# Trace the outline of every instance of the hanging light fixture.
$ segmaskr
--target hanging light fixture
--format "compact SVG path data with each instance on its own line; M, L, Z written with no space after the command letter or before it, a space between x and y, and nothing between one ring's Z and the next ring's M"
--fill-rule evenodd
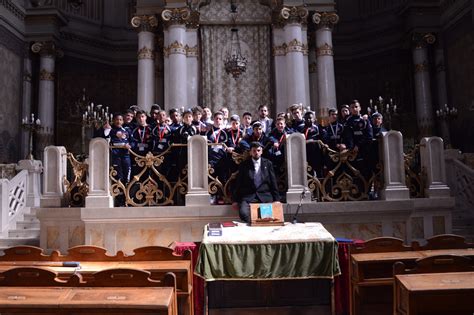
M241 50L239 37L238 33L238 29L235 27L236 23L237 13L237 8L234 2L235 1L231 1L231 15L233 22L234 27L231 30L231 42L229 48L225 54L224 61L225 69L228 74L232 74L233 78L236 79L244 72L246 71L247 63L247 59L242 55Z

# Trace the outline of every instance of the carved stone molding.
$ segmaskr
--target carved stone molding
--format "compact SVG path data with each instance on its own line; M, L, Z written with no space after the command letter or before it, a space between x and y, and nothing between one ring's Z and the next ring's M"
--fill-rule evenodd
M295 6L291 7L283 7L280 12L280 15L282 19L288 23L294 23L305 24L307 21L308 14L308 10L303 6Z
M145 46L140 49L139 48L138 54L137 56L139 60L144 59L152 59L152 61L155 57L154 50L148 47Z
M314 23L319 27L317 28L333 28L335 24L337 24L339 20L339 16L334 12L317 12L313 14L312 19Z
M131 25L135 28L140 32L143 31L148 32L152 32L157 28L158 24L158 20L155 15L137 15L139 16L134 16L131 20Z
M315 62L313 62L309 64L309 73L316 73L317 71L317 63Z
M199 56L199 52L198 47L196 44L194 47L187 46L189 45L185 45L186 56L189 57L197 57Z
M165 22L165 26L167 27L171 25L181 24L185 24L190 20L191 16L191 10L187 7L181 7L183 8L179 8L167 9L163 10L161 16L164 22Z
M61 57L64 55L61 49L58 48L54 42L50 41L44 41L40 42L36 42L32 44L31 49L33 53L37 53L43 56L57 57Z
M325 43L325 44L321 46L316 49L316 55L319 56L334 56L333 47L327 43Z
M197 29L199 28L199 24L200 14L198 11L194 11L194 10L190 12L190 14L189 18L186 22L186 27L189 29Z
M424 62L420 64L415 64L415 73L421 72L425 72L429 71L429 65L427 61Z
M43 81L54 81L55 77L55 73L54 72L50 72L45 69L41 69L39 79Z
M302 51L304 56L308 56L309 52L309 49L308 44L303 44L302 47Z
M414 33L413 34L412 39L415 49L421 49L427 46L435 43L436 39L435 35L431 33L420 33L416 32Z
M184 44L177 41L174 41L174 42L164 49L164 56L167 57L170 55L175 54L181 54L186 55L186 48Z
M273 56L284 56L286 55L287 45L286 43L281 44L283 45L274 46L272 49Z

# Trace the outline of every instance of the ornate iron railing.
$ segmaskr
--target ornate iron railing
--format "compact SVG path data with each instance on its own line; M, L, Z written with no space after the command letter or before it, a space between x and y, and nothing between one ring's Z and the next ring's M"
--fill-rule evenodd
M131 206L135 207L152 206L179 205L184 204L184 196L187 191L187 153L181 151L186 150L186 144L172 144L167 150L158 155L154 155L150 152L143 156L137 154L131 150L129 150L132 162L132 175L129 183L123 183L117 176L116 170L112 167L110 169L111 193L114 198L116 206ZM180 168L176 163L178 160L186 161Z
M65 188L64 199L65 197L65 204L71 207L85 207L85 199L89 191L89 186L87 182L88 169L88 165L85 160L85 156L80 156L76 157L71 153L67 153L68 166L68 170L70 175L64 177L63 180ZM67 180L69 176L71 180Z
M415 147L404 154L405 178L407 187L409 188L411 198L424 198L426 193L424 193L426 178L426 173L421 165L420 150L420 146L418 143Z
M370 197L376 200L378 191L382 188L382 165L380 161L363 174L355 165L358 153L351 150L345 150L340 152L332 150L320 140L315 141L309 140L306 145L317 145L321 151L324 163L320 177L315 173L311 166L308 165L308 186L312 194L313 200L320 201L353 201L366 200ZM363 162L367 165L367 161Z

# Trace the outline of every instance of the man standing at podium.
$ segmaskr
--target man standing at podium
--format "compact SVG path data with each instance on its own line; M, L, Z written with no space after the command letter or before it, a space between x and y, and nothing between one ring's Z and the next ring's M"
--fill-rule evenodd
M271 161L261 157L263 150L261 143L257 142L252 142L250 146L250 154L251 158L242 162L239 167L239 172L236 180L235 189L233 193L233 203L232 205L235 210L239 209L239 215L242 221L250 222L250 203L270 203L280 200L276 178Z

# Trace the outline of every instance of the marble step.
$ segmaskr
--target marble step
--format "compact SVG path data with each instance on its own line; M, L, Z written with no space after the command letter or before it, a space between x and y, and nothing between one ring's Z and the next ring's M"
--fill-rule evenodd
M40 222L38 221L18 221L16 225L16 229L21 229L19 230L26 229L39 229L40 227Z
M24 214L23 217L23 221L34 222L39 222L37 218L36 214Z
M30 229L16 229L8 231L8 234L9 238L39 238L40 234L40 229L38 228L32 228Z
M0 238L0 248L6 248L14 246L23 245L39 246L39 237L20 237L16 238Z

